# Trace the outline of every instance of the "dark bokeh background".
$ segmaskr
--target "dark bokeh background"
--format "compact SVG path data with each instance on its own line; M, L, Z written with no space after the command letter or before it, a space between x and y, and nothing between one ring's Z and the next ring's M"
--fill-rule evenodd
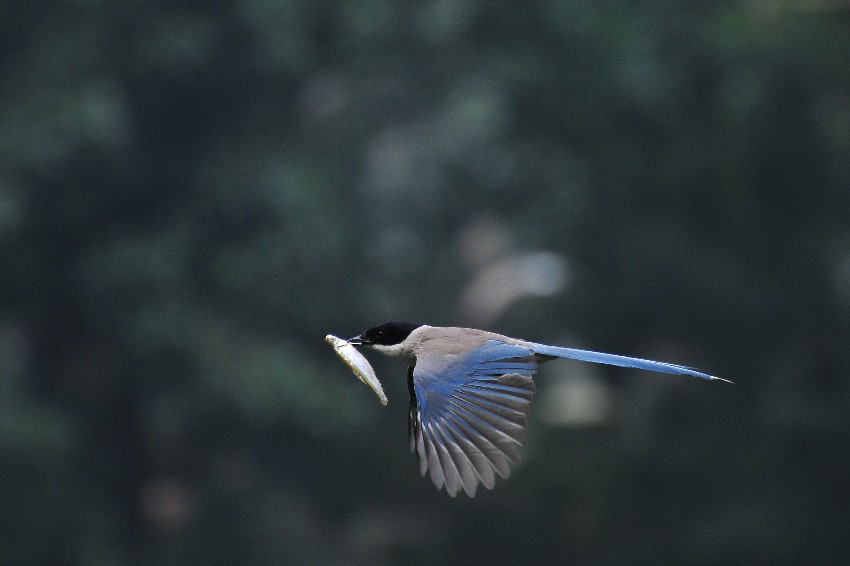
M840 563L850 560L850 14L847 2L815 0L588 2L352 1L107 2L101 1L3 2L0 16L0 564L662 564ZM407 393L402 365L374 359L391 402L383 409L321 340L329 332L347 337L389 317L478 326L525 338L691 364L736 381L737 386L563 361L540 372L524 464L492 492L452 500L421 477L406 444Z

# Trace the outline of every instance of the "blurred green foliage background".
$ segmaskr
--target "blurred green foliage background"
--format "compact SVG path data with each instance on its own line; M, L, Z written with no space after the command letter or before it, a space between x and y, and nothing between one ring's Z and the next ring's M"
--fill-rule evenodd
M850 560L850 24L847 2L808 0L586 2L342 1L111 2L3 2L0 16L0 564L668 564L841 563ZM348 337L389 318L477 326L525 338L694 365L738 382L736 386L562 361L540 371L524 462L507 481L473 499L451 499L420 477L406 443L407 397L404 366L374 359L391 403L384 409L321 340L328 332Z

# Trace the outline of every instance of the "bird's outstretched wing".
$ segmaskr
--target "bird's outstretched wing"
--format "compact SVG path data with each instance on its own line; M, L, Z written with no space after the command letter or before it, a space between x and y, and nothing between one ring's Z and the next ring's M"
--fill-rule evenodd
M531 376L537 371L537 362L531 349L491 339L471 352L451 357L419 357L415 368L408 372L408 384L411 398L408 430L411 450L417 454L422 475L428 474L438 489L444 488L453 498L461 489L472 498L479 483L490 489L494 486L496 473L504 479L510 475L510 464L520 463L519 446L524 444L530 402L536 389Z

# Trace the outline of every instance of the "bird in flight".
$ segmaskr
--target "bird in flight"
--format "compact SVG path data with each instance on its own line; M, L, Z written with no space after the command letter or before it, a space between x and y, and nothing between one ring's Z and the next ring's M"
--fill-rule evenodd
M374 327L347 341L351 345L362 345L408 364L408 388L410 397L408 431L410 449L417 454L421 475L428 474L438 489L445 489L452 498L462 491L473 498L479 483L492 490L496 475L506 479L510 473L510 464L520 464L519 446L524 445L529 407L536 388L532 378L541 363L558 358L564 358L696 377L708 380L728 381L681 365L585 350L546 345L513 338L481 330L455 327L435 327L411 322L393 321Z

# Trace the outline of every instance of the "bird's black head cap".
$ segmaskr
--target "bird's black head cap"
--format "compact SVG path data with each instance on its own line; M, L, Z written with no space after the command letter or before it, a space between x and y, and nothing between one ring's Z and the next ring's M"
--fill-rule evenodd
M405 340L414 330L422 326L420 323L401 321L390 321L375 327L371 328L359 336L348 341L356 344L371 345L379 345L390 346L398 344Z

